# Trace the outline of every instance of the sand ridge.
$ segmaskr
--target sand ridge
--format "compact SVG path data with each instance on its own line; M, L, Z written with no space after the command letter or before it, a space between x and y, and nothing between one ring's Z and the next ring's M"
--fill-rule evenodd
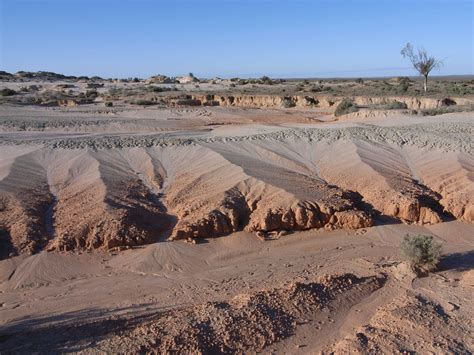
M400 120L394 125L337 123L307 127L262 126L239 131L239 125L219 133L192 131L193 123L187 129L159 134L131 134L71 136L63 138L58 133L45 141L42 133L33 133L27 141L13 132L4 134L9 137L0 148L2 155L2 176L0 192L3 207L0 213L4 257L24 252L33 253L43 250L83 250L131 247L167 239L182 239L228 235L239 230L258 232L263 237L312 228L362 228L372 226L376 219L384 216L408 223L433 224L454 218L470 222L474 220L472 205L473 193L472 125L462 118L457 120L439 119L434 122L407 124L407 120ZM146 121L161 124L163 117L152 118L147 112ZM43 110L41 114L62 117L61 112ZM197 111L190 110L183 115L194 115ZM181 112L165 109L164 114ZM27 109L24 115L32 115Z

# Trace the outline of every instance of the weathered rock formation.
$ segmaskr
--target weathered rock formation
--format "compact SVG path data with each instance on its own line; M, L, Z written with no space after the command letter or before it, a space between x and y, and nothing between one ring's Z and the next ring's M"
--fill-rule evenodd
M194 106L198 105L209 106L229 106L255 108L278 108L287 107L287 101L291 102L290 107L304 108L313 107L327 108L336 107L345 98L327 95L299 95L289 96L267 95L244 95L240 94L230 95L209 94L205 95L190 94L185 98ZM398 96L390 97L356 97L348 97L355 102L358 106L366 107L387 105L396 102L406 104L407 109L412 110L432 109L437 108L454 105L463 105L474 104L473 100L466 98L444 98L440 99L430 98L422 98ZM182 100L178 102L172 97L168 97L167 100L178 105L188 105L187 101Z

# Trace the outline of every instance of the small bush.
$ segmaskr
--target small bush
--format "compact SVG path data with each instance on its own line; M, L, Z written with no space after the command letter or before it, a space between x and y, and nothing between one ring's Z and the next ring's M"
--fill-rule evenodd
M273 81L267 76L262 76L259 80L261 84L270 85L274 84L273 83Z
M289 97L285 97L282 102L282 107L287 108L291 108L296 106L295 102L290 98Z
M449 98L445 98L441 100L441 106L444 107L453 106L457 104L453 99Z
M202 104L201 100L194 99L190 98L185 98L175 101L176 105L185 106L201 106Z
M113 107L113 102L109 101L107 101L106 103L105 101L105 106L108 107Z
M474 110L474 106L473 104L470 104L466 105L458 105L439 107L440 108L425 109L420 111L423 116L432 116L450 113L463 112L473 112Z
M400 82L399 86L398 87L400 92L404 93L408 91L409 87L409 83L407 82Z
M358 110L358 108L353 101L348 99L344 99L337 107L335 111L335 116L339 116L353 112L357 112Z
M5 88L0 90L0 96L12 96L16 94L17 92L14 90L7 88Z
M148 106L157 104L156 102L149 100L142 99L138 99L134 101L129 102L132 104L137 105Z
M147 88L149 92L161 92L165 91L164 88L160 87L152 86L150 86Z
M90 90L87 90L85 94L85 97L90 99L94 99L97 98L98 94L98 92L94 89Z
M439 261L441 250L441 244L435 241L432 236L418 235L406 235L400 245L401 253L409 260L413 267L421 268L429 271L435 269Z
M386 105L386 109L390 110L403 109L407 109L408 107L406 103L398 101L394 101Z
M313 97L307 96L305 96L305 101L306 99L307 104L314 106L317 106L319 104L319 100Z
M323 91L323 87L319 85L313 85L310 89L311 92L321 92Z

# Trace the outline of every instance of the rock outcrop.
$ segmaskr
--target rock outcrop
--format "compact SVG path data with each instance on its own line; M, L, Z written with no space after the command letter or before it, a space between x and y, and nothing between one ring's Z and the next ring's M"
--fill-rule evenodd
M329 108L335 108L345 98L341 97L328 95L297 95L289 96L267 95L253 95L231 94L222 95L216 94L199 95L199 94L188 95L188 100L193 100L194 105L213 106L222 106L226 107L230 106L254 108L276 108L289 107L306 108L310 107ZM405 104L408 110L414 110L433 109L447 106L447 101L451 105L463 105L474 104L473 100L466 98L445 98L439 99L396 96L390 97L349 97L357 106L367 107L388 105L395 102ZM190 82L188 77L184 82ZM166 99L172 101L172 96ZM180 104L187 105L184 101ZM291 105L286 104L290 101Z

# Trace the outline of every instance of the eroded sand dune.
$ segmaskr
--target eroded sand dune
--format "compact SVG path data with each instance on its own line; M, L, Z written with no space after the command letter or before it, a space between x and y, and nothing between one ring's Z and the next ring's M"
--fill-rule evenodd
M0 186L2 205L0 216L2 229L3 257L22 252L32 253L45 249L54 250L91 249L135 246L169 238L175 239L222 236L241 230L263 233L323 228L355 229L371 226L378 216L388 216L406 223L434 224L450 218L473 222L473 175L472 140L467 136L457 142L445 133L452 131L453 126L430 126L419 130L421 136L406 145L407 137L414 135L413 128L378 128L329 128L325 130L291 129L246 136L225 136L171 139L167 144L141 144L142 140L134 140L136 146L113 149L98 149L80 145L71 150L52 146L24 144L14 153L11 145L0 146L3 156ZM433 139L430 150L425 147L428 137ZM73 143L83 138L68 138Z

